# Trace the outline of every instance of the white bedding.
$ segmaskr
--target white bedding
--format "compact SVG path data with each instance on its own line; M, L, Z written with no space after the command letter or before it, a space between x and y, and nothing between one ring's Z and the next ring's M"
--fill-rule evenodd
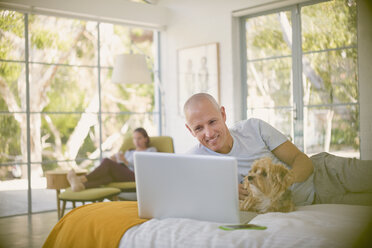
M183 247L187 248L192 247L281 247L292 247L296 248L301 247L352 247L352 245L366 226L368 221L371 219L372 207L351 205L331 204L322 204L299 207L296 211L289 213L269 213L256 216L250 223L266 226L267 230L243 230L225 231L218 229L219 223L191 220L192 219L170 218L161 220L153 219L129 229L122 238L119 247Z

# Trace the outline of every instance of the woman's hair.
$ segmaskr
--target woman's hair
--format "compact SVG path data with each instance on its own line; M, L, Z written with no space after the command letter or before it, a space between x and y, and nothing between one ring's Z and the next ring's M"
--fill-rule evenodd
M138 132L140 133L147 139L146 146L148 146L150 142L150 137L149 137L147 132L144 128L140 127L136 128L133 132Z

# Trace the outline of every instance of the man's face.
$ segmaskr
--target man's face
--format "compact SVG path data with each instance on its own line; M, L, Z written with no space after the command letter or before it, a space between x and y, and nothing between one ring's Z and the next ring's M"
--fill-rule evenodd
M228 153L231 149L231 144L229 144L229 140L230 136L229 131L225 123L226 119L225 109L222 107L219 109L207 100L204 100L189 107L186 112L186 126L194 137L196 137L201 144L210 149L216 152L223 153Z

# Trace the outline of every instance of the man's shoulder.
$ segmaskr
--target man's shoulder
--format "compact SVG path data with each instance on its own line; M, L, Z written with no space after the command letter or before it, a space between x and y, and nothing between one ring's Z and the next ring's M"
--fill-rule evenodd
M198 149L198 147L199 146L195 145L187 151L186 154L195 154L195 153Z
M262 120L255 118L248 118L250 119L240 121L234 124L230 129L230 131L236 132L245 131L248 129L252 129L257 128Z
M198 144L194 146L186 152L186 154L190 154L203 155L207 154L207 152L205 148L199 143L200 144Z

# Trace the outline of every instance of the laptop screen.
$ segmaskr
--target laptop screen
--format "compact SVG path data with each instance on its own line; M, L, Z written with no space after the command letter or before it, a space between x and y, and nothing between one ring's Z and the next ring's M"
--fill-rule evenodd
M227 223L235 223L239 222L239 207L238 192L237 163L236 159L229 157L221 157L198 155L187 155L181 154L140 152L134 155L135 176L137 188L137 195L139 214L140 218L163 218L176 217Z

